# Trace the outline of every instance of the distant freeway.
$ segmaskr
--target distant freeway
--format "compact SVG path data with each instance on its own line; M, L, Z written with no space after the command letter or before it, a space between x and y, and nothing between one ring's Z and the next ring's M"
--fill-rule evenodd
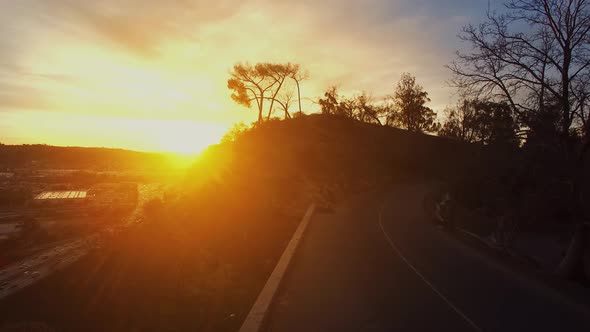
M98 235L94 235L81 239L49 249L37 254L5 267L0 270L0 299L1 299L19 290L32 284L56 271L65 267L71 264L87 253L98 239Z
M85 255L97 242L100 236L99 234L94 234L53 248L32 256L0 269L0 299L5 297L23 288L28 286L58 270L59 270L75 262L81 257ZM162 197L164 188L163 184L141 184L138 189L139 191L137 207L124 219L119 227L124 227L129 226L140 221L143 213L143 207L145 203L154 198ZM110 227L103 231L109 232L116 231L116 227Z

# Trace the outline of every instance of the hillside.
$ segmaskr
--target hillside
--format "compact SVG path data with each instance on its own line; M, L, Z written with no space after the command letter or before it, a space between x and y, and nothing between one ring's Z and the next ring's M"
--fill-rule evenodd
M170 154L138 152L129 150L106 148L63 147L44 145L8 145L0 144L0 169L24 168L41 169L66 169L111 171L132 170L148 170L159 169L170 166Z
M247 313L309 203L328 204L359 192L376 189L412 178L440 177L450 169L459 170L468 167L478 149L448 140L360 122L335 116L311 115L284 121L271 121L242 132L234 133L233 141L210 147L187 173L178 193L150 202L144 212L144 221L105 238L103 247L72 266L7 299L0 302L0 325L30 321L40 322L60 331L127 331L132 329L146 331L235 331Z
M261 177L261 181L270 177L286 178L295 177L326 184L343 185L362 180L371 183L399 176L444 177L463 172L474 167L476 163L480 165L484 156L489 154L479 146L461 143L450 139L410 132L395 128L365 123L338 116L314 114L285 121L271 121L237 134L232 143L213 146L206 152L201 164L197 163L194 170L198 171L202 164L211 165L211 160L218 160L217 164L223 171L250 178Z

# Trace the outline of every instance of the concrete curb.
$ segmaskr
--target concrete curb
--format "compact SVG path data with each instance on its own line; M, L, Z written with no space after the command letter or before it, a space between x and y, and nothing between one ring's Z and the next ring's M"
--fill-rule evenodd
M494 244L489 243L486 239L481 236L474 233L466 230L462 228L457 227L457 230L464 235L473 239L479 242L483 245L495 251L502 252L503 249L501 247L493 245ZM509 252L505 252L508 253L509 255Z
M308 208L304 216L283 253L274 269L245 319L239 331L240 332L257 332L262 331L265 322L268 316L269 310L275 298L281 283L291 262L297 248L310 221L315 209L315 204L311 204Z

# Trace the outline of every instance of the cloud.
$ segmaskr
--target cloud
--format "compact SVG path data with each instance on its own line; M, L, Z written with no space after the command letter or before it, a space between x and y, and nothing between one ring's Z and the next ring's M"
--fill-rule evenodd
M95 1L89 0L53 0L49 1L33 0L24 0L25 4L20 6L21 10L25 12L26 18L35 20L47 27L58 29L67 34L73 34L82 37L98 37L115 45L144 56L152 56L157 54L157 47L160 42L170 36L188 35L192 31L200 26L209 22L222 20L230 16L240 8L240 1L219 0L214 2L202 0L175 0L171 1L139 0L116 1L112 0Z
M45 98L42 92L26 85L13 85L4 83L6 84L0 84L0 112L13 110L16 109L51 109L51 102Z
M444 86L448 73L444 68L458 44L455 36L461 26L485 8L486 0L445 1L425 0L408 1L374 0L359 1L345 0L302 0L298 1L276 0L171 0L167 1L147 0L21 0L4 2L0 18L0 98L0 109L31 108L77 112L98 112L109 115L179 118L188 117L205 121L208 116L219 122L245 119L246 111L231 104L225 86L228 68L236 61L290 61L300 63L310 71L312 79L305 83L303 90L307 97L319 96L328 85L339 84L347 92L366 90L377 96L390 92L402 72L408 71L417 76L419 82L430 92L435 108L442 108L450 99L450 90ZM166 103L155 103L149 97L159 93ZM196 114L198 109L203 112L211 111L213 115ZM187 100L179 100L180 96L190 96Z

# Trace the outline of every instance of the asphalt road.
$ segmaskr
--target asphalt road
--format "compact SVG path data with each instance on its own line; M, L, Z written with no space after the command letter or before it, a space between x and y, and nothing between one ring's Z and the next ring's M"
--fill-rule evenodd
M422 206L422 198L428 188L418 185L407 185L396 188L388 194L368 194L357 197L338 207L334 214L318 214L313 218L283 284L268 321L268 331L549 331L590 331L590 311L585 307L576 304L560 293L509 268L455 239L426 221Z

